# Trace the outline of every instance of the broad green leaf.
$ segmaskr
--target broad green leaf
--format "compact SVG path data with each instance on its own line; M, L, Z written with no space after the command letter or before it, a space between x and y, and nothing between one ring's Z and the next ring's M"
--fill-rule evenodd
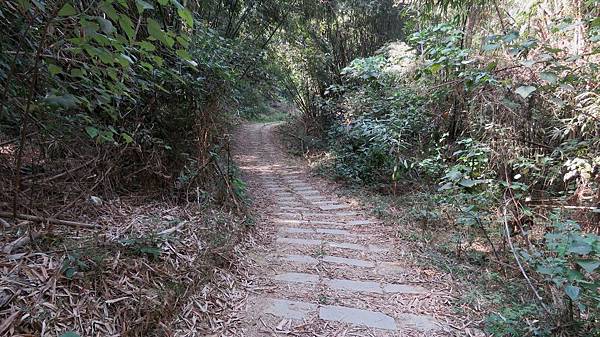
M186 8L179 8L177 11L179 16L181 17L183 21L189 28L193 28L193 24L194 20L193 19L193 15L190 10L189 10Z
M162 30L159 24L156 20L149 18L147 22L147 27L149 35L154 38L162 42L163 44L168 45L167 41L167 37L166 33Z
M64 108L73 108L77 106L77 102L76 98L72 95L71 94L67 94L61 96L51 95L45 98L45 100L48 104L56 106L60 106Z
M69 3L65 3L65 5L58 11L58 15L63 17L76 15L77 13L77 12L73 6Z
M135 33L133 23L130 18L126 15L123 14L119 16L119 24L120 26L126 34L129 39L129 40L133 40Z
M599 266L600 268L600 261L588 260L578 260L577 263L580 266L589 273L591 273L595 271Z
M568 249L569 252L581 255L586 255L590 253L592 249L592 247L589 243L585 242L582 240L577 240L573 242L572 242L569 248Z
M122 134L121 132L121 136L127 144L129 144L133 142L133 138L128 134L123 132Z
M186 50L180 49L176 51L176 54L181 58L185 60L191 60L192 58L190 54L186 51Z
M565 292L570 299L571 297L571 300L576 301L579 297L580 292L580 288L576 286L568 285L565 288Z
M442 65L437 63L436 64L432 64L430 67L430 69L432 73L436 73L440 70L442 69Z
M139 43L139 45L143 50L148 51L155 51L156 49L156 48L151 42L145 41L143 41Z
M118 56L117 61L118 62L124 67L128 67L130 65L134 63L133 59L127 55L123 54L122 54Z
M514 91L523 98L525 99L531 95L537 88L533 86L520 86Z
M54 64L48 64L48 70L52 75L56 75L63 72L61 67Z
M26 11L30 11L29 10L31 7L31 1L27 0L17 0L17 1L22 8Z
M154 9L154 6L153 6L149 3L143 0L136 0L136 6L138 10L139 13L141 13L145 10L150 10Z
M100 26L100 29L106 34L110 34L114 32L116 30L115 29L111 21L101 17L98 17L96 18Z
M558 77L555 73L551 72L541 72L539 76L540 76L541 79L548 82L552 84L556 83L558 81Z
M519 63L526 67L531 68L534 64L535 66L536 61L532 60L524 60Z
M177 42L182 46L185 48L188 48L189 46L189 40L184 36L178 35L176 38Z
M76 269L71 267L66 269L65 268L64 273L65 277L70 280L73 278L76 272ZM71 335L66 335L69 336L73 336Z
M89 126L85 128L86 133L93 139L94 139L98 136L99 132L99 130L98 129L94 127Z

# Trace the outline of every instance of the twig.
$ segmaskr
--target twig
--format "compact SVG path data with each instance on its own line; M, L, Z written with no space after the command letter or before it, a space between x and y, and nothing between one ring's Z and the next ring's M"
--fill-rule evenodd
M10 223L9 223L5 220L2 218L0 218L0 225L1 225L5 228L9 228L11 227Z
M523 267L513 245L507 220L507 212L506 205L508 202L505 197L505 201L503 207L503 218L504 228L509 246L518 266L520 271L533 292L545 311L548 313L551 313L543 301L543 298L539 294L537 290L533 285L531 281Z
M54 224L78 228L100 229L102 226L96 224L92 224L73 221L63 220L52 218L47 218L39 216L30 215L24 214L16 214L16 218L24 220L39 222L46 222ZM13 216L12 212L4 212L0 211L0 217L11 217Z

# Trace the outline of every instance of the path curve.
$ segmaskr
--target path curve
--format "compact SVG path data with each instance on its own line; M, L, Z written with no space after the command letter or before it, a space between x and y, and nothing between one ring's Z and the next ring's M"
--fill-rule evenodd
M452 336L457 334L449 327L448 318L433 309L448 301L447 285L424 282L423 275L406 263L406 254L384 225L369 216L356 202L338 196L333 192L329 183L310 175L304 163L287 157L277 144L274 130L277 124L250 124L242 126L237 135L237 151L236 159L249 186L258 216L256 225L262 239L250 254L253 264L248 301L243 309L242 336L273 336L277 335L312 336Z

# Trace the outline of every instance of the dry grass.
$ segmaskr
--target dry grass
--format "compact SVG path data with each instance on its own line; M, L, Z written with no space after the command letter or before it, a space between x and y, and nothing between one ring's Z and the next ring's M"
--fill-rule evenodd
M3 247L17 239L35 233L38 237L31 243L2 256L0 285L0 336L56 336L68 331L74 331L83 336L136 336L171 335L183 329L172 321L189 317L189 299L197 298L199 289L205 301L218 295L210 285L216 279L228 278L226 270L230 266L240 234L245 228L244 219L222 210L176 205L161 202L145 203L139 206L127 201L117 201L100 206L98 222L103 225L102 230L79 230L75 228L52 226L22 222L5 229L1 242ZM203 306L207 312L219 310L219 301L215 305ZM216 324L205 325L209 330L216 329Z

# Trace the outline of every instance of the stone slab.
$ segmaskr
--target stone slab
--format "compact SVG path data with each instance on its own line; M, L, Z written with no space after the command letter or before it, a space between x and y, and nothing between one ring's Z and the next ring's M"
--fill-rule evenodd
M296 193L301 195L301 196L318 195L320 194L320 192L316 190L306 190L304 191L297 191Z
M386 283L382 285L382 288L385 293L392 293L413 294L423 294L428 292L428 290L422 287L403 284L388 284Z
M342 264L351 266L362 267L367 267L371 268L375 267L375 263L370 261L341 257L335 256L325 255L321 258L325 262L338 264Z
M305 207L287 206L280 206L279 208L283 210L300 211L309 211L310 209Z
M320 276L311 274L305 273L283 273L285 274L280 274L275 276L274 278L275 280L288 282L308 284L314 284L318 283L319 279L319 277Z
M360 281L341 279L325 279L324 281L327 286L332 289L339 290L346 290L356 292L383 293L383 290L381 286L378 282L368 281Z
M305 255L286 255L281 258L286 261L293 262L309 264L317 264L318 260L315 258L311 256Z
M344 230L333 229L321 228L305 228L291 227L282 229L282 231L287 233L304 234L326 234L333 235L352 236L353 234L348 231Z
M337 204L335 205L320 205L319 208L324 211L335 210L345 209L349 207L346 205Z
M346 224L355 226L366 225L375 224L376 222L369 220L354 220L346 222Z
M310 313L316 311L319 307L315 304L304 302L284 300L282 299L268 299L269 304L264 312L275 316L290 319L300 320L304 320Z
M310 239L306 239L286 238L280 237L276 239L277 244L278 243L284 243L302 245L320 245L324 242L322 240Z
M380 329L391 330L397 330L397 326L394 318L382 313L366 310L351 308L347 307L327 305L319 308L319 318L323 320L340 322Z
M443 330L441 324L434 318L432 316L411 314L405 313L407 314L401 314L397 319L399 325L403 327L410 328L426 332Z
M301 219L275 219L274 221L278 223L297 224L302 224L323 225L330 225L335 226L342 225L344 224L340 222L328 221L313 220Z
M339 205L339 201L335 200L325 200L323 201L313 201L311 202L312 204L320 206L321 205Z

